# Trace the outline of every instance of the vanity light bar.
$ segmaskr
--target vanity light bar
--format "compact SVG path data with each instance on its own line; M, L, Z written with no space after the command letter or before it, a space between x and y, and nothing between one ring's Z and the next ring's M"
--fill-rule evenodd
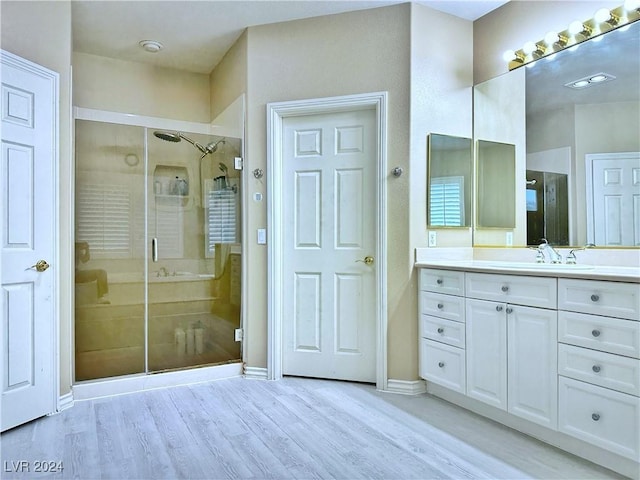
M537 42L527 42L522 49L515 51L509 50L504 53L503 58L508 64L509 71L541 58L546 57L563 50L581 43L589 39L640 20L640 0L627 0L624 5L611 10L605 9L599 9L592 19L582 22L578 20L571 23L566 30L559 32L550 32L541 40Z

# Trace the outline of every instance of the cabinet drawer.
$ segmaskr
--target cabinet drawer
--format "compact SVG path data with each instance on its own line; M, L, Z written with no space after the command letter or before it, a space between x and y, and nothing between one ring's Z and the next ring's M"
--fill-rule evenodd
M461 393L465 393L465 354L464 350L425 339L420 339L420 376L425 379L432 382Z
M572 279L559 279L558 288L558 309L601 315L640 321L640 284Z
M558 348L558 366L559 374L572 378L637 396L640 396L640 360L569 345L560 344Z
M467 297L530 306L555 309L557 304L557 284L555 278L518 276L480 273L466 273L465 289Z
M637 430L640 423L640 398L564 377L559 377L559 430L570 435L636 461L640 453L640 437Z
M635 358L640 358L640 322L593 315L563 311L558 311L558 341L564 343L590 348L606 352L628 356Z
M465 324L457 322L427 315L421 315L421 337L427 338L460 348L465 348Z
M460 322L464 322L464 298L450 295L446 295L428 292L420 292L420 314L436 316Z
M420 269L419 287L421 291L426 291L462 296L464 295L464 272L448 270L426 269Z

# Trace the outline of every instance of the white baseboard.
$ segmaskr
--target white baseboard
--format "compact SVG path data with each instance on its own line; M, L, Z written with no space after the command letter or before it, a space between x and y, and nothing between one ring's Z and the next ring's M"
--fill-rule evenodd
M268 380L268 373L267 368L257 367L251 367L245 366L244 371L244 377L248 379L257 379Z
M387 384L387 388L383 391L391 393L409 395L418 395L426 392L426 385L425 381L421 380L409 381L402 380L388 379Z
M59 397L58 404L58 412L61 412L69 408L73 407L74 403L74 399L73 392L70 392L66 394Z
M240 376L242 372L242 363L228 364L147 375L124 377L77 384L72 387L73 395L75 401L130 393L147 390L199 383Z

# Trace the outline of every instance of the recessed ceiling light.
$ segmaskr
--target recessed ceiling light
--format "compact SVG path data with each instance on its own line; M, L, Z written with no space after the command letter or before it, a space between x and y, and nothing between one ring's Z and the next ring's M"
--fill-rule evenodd
M163 49L163 45L159 42L152 40L144 40L139 42L140 47L141 47L146 51L150 53L156 53Z
M565 84L565 86L570 88L579 89L591 86L595 84L601 83L613 80L617 77L606 73L600 72L600 73L589 75L589 76L574 80L570 82Z

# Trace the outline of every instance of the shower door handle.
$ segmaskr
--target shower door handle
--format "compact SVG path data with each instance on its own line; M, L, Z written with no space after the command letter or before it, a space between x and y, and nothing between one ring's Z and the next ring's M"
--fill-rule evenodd
M158 260L158 239L154 237L152 240L152 260L153 262L157 262Z

